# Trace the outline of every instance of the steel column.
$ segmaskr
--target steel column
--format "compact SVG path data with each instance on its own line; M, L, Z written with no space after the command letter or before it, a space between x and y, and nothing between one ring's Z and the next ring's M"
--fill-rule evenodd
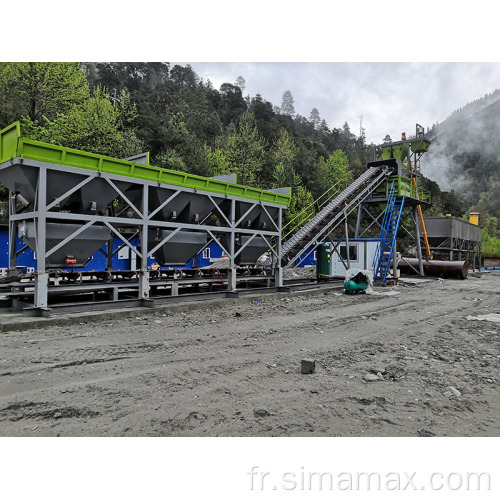
M272 262L274 262L275 286L279 287L283 287L283 270L281 265L282 251L281 235L282 231L282 220L283 210L281 207L279 210L278 224L277 228L280 236L276 239L277 243L276 244L276 249L277 257L276 260L273 254Z
M149 298L150 292L149 273L147 264L148 254L148 238L149 218L148 214L149 196L149 187L145 184L143 187L142 212L142 224L140 227L140 241L142 257L141 260L141 264L139 274L139 298L144 299Z
M420 236L420 231L418 221L418 212L417 207L414 207L412 213L412 217L415 229L415 239L417 256L419 263L419 270L420 276L424 276L424 270L423 265L422 252Z
M46 269L46 223L47 205L46 201L47 187L47 169L41 166L38 173L38 180L35 209L39 212L35 219L36 235L36 247L37 269L35 279L34 307L38 308L47 308L48 304L48 290L49 278Z
M9 268L8 275L17 275L16 263L17 245L16 223L11 219L16 213L16 198L14 193L9 190Z
M236 217L236 202L233 198L231 201L231 211L230 216L231 228L232 230L230 234L230 246L229 251L230 267L228 270L228 282L227 287L229 292L236 291L236 274L235 255Z

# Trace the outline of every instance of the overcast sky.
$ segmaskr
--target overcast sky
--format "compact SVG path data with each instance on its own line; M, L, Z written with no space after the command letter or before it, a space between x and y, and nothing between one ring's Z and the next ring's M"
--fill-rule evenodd
M203 80L210 79L217 89L224 82L234 83L238 75L246 79L245 93L254 96L258 93L279 107L283 93L289 89L294 97L296 112L308 118L312 109L317 108L330 127L341 127L346 120L354 133L359 134L361 114L368 142L380 143L387 133L396 140L402 131L413 133L416 122L426 127L443 120L456 109L500 87L500 63L478 62L498 60L498 17L490 9L499 3L494 0L479 0L473 4L465 0L419 0L417 9L398 0L342 2L311 0L305 3L297 0L221 0L159 3L151 0L142 0L141 9L117 8L114 2L87 0L85 10L63 0L50 0L60 8L46 10L44 3L28 0L30 14L23 18L23 32L38 32L41 25L52 23L54 9L72 18L73 23L59 23L57 30L46 30L36 43L11 44L2 56L12 60L143 61L188 61ZM7 23L3 28L4 39L18 37L17 23ZM10 2L4 6L3 16L7 19L18 15L18 3ZM77 24L81 31L91 25L100 37L74 37ZM125 27L138 31L148 36L125 36ZM394 62L390 61L451 61L447 62ZM294 61L339 61L335 62L298 62ZM458 61L479 61L466 64Z
M443 121L456 109L500 87L500 63L343 63L287 63L189 62L199 77L211 81L217 90L223 82L235 83L237 77L242 76L246 82L245 95L254 96L258 94L275 105L280 106L283 94L288 89L293 95L296 113L308 118L312 109L317 108L330 127L340 127L347 121L353 133L359 134L361 116L368 142L380 143L387 133L395 140L399 140L401 132L414 133L416 123L430 127L433 123Z

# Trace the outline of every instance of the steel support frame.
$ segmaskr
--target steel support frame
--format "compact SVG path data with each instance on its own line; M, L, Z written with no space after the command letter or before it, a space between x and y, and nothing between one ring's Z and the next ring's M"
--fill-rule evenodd
M364 199L372 193L380 183L376 184L372 183L363 187L349 203L344 203L344 207L343 211L339 211L335 217L319 232L315 235L315 239L309 243L311 245L317 246L323 236L332 232L355 210L362 204ZM296 255L284 266L283 270L296 267L299 261L305 259L311 252L310 250L304 257L304 254L309 247L308 245ZM375 180L379 180L388 175L383 171Z
M449 260L455 260L458 253L458 260L465 260L475 269L481 269L481 242L474 241L461 238L457 238L450 236L444 239L438 246L431 246L431 250L437 253L437 255L442 254L445 258L449 258Z
M21 213L16 212L15 195L10 192L9 211L9 267L15 268L16 238L16 227L20 222L30 220L35 222L37 270L35 284L34 307L42 309L48 308L48 295L49 277L45 265L46 258L58 248L70 241L86 228L94 224L105 225L126 245L137 254L141 261L139 272L139 299L148 299L150 292L149 271L147 267L147 258L152 256L155 250L148 251L148 242L149 230L159 228L205 232L228 254L230 261L228 281L228 292L236 291L236 267L235 259L243 248L236 249L235 241L237 234L250 235L251 239L262 238L274 256L273 263L275 286L282 286L281 249L281 224L284 205L250 200L246 198L230 196L211 192L121 176L27 159L16 158L0 165L0 170L18 164L38 169L38 178L35 203L32 210ZM117 216L61 212L57 210L61 202L96 177L102 177L116 192L116 198L120 198L135 212L135 218L128 218ZM193 224L154 220L153 217L180 192L195 193L207 196L214 206L214 212L221 216L226 226L202 224ZM47 170L70 172L86 178L57 198L47 203ZM82 222L82 227L66 238L50 251L46 250L46 225L48 221ZM269 230L253 229L239 227L245 216L258 204L268 215L275 227ZM124 181L142 186L142 196L140 208L134 205L121 191L114 181ZM176 189L173 195L149 214L149 189L154 188ZM142 251L138 251L120 232L121 228L133 228L139 237ZM215 198L231 199L231 207L228 217L215 202ZM236 220L236 206L241 202L252 204L243 216ZM216 235L229 234L230 247L225 250ZM276 223L267 210L271 207L278 210L279 215ZM269 242L268 238L277 242L275 250ZM168 236L161 244L168 241Z
M421 241L421 236L418 223L417 206L404 207L405 216L402 216L400 227L399 229L404 231L413 238L416 246L417 257L419 261L419 269L415 270L420 276L424 276L423 261ZM362 238L365 233L373 226L376 225L381 229L381 223L380 219L384 212L382 210L378 215L373 215L364 205L370 205L374 204L369 202L367 203L362 203L359 208L356 229L356 238ZM370 216L371 220L367 228L366 228L360 233L361 220L364 213L368 214ZM415 233L411 233L403 226L403 222L407 220L410 216ZM393 258L393 276L397 277L397 260ZM396 255L396 244L395 242L394 251L394 255Z
M345 213L345 217L344 219L345 225L344 227L345 235L344 239L340 239L335 243L331 237L331 233L329 236L330 246L330 253L332 256L335 252L340 259L340 260L346 271L351 268L349 246L349 240L348 226L347 213ZM346 254L347 264L341 255L339 247L344 241L346 245ZM330 264L330 275L333 275L332 268L333 270L333 258Z
M17 274L16 264L17 250L16 223L12 219L13 216L17 214L16 205L16 195L9 190L9 270L8 272L10 276Z

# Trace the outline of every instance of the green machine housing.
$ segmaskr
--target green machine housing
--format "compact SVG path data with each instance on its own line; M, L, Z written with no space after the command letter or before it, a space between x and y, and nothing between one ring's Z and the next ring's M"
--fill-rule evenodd
M426 202L430 203L430 194L421 187L417 181L414 187L412 177L418 178L420 175L418 171L418 158L427 151L431 142L424 137L417 137L412 139L383 144L377 160L378 161L370 162L366 166L371 167L386 163L392 167L392 174L388 179L387 184L391 185L394 182L396 196L404 196ZM374 196L384 196L386 188L383 184L374 192ZM410 160L413 155L413 158L410 169Z

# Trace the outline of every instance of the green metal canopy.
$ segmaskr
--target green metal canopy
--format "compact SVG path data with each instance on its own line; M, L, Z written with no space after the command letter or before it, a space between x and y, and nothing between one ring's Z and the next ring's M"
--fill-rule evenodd
M291 192L286 194L262 190L195 175L110 157L23 138L21 134L20 123L16 122L0 131L0 164L14 158L23 158L71 167L80 168L139 179L200 190L258 201L288 206L291 198Z

